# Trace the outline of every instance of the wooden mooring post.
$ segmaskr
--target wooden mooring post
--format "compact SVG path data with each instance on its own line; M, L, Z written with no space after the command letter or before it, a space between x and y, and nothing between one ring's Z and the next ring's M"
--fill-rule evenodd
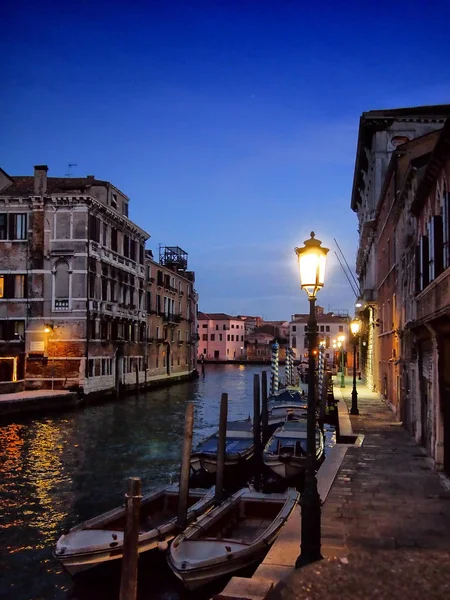
M123 553L120 588L120 600L136 600L137 596L138 556L139 522L139 518L141 497L141 478L133 477L129 478L128 489L126 496L126 515L123 546Z
M136 380L136 395L139 396L139 366L137 362L136 362L135 366Z
M220 408L219 429L218 439L217 464L215 494L215 502L217 506L222 502L224 491L224 475L225 461L226 439L227 422L228 400L228 394L222 392Z
M268 393L267 372L263 370L262 374L261 397L262 403L261 414L262 436L262 442L264 446L268 440L268 407L267 403L268 399Z
M189 487L190 466L193 434L194 414L194 405L190 402L186 405L183 450L180 472L179 496L178 509L178 513L176 525L178 529L183 530L186 528Z

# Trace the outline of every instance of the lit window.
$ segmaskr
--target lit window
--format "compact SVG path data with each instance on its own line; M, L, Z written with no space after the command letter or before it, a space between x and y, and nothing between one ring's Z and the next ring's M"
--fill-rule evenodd
M0 298L4 298L4 279L5 279L3 275L1 276L0 277Z

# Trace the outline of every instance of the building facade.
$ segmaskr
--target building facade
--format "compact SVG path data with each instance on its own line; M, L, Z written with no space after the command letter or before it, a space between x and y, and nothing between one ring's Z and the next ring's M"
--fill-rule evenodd
M379 360L377 339L380 319L377 290L377 259L374 242L375 238L376 212L385 177L392 154L398 146L418 137L425 135L442 127L448 113L448 105L429 106L389 110L375 110L363 113L360 119L351 202L351 207L358 217L359 244L356 262L356 270L358 277L363 308L360 314L363 321L364 344L361 355L362 376L367 385L375 390L379 390L384 381L379 374Z
M198 343L199 354L203 360L210 361L222 361L245 360L245 321L240 317L236 317L223 313L209 313L199 312L197 319L197 330L199 338Z
M36 166L34 176L12 177L0 170L0 244L3 250L0 257L0 362L3 391L20 386L29 389L75 389L87 395L107 391L117 392L125 386L145 381L148 375L147 312L146 303L147 277L145 244L150 236L128 218L129 198L109 182L96 180L93 176L82 178L48 178L46 166Z
M333 348L333 341L337 340L337 336L345 336L344 351L347 351L351 349L349 337L349 318L347 313L338 314L331 312L326 314L321 306L316 306L317 329L318 337L318 344L323 343L325 347L325 359L329 368L336 364L338 351ZM301 362L307 362L308 358L308 339L307 335L309 314L294 314L289 325L289 345L293 350L295 360Z

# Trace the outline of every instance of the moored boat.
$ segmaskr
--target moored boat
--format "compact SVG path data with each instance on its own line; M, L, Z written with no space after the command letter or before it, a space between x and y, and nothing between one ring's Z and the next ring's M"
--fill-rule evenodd
M189 527L173 541L168 556L168 562L175 575L181 580L188 589L193 590L222 576L233 573L262 559L268 548L275 540L299 499L299 494L292 488L283 493L267 494L241 489L220 505L199 519L194 525Z
M60 537L56 545L54 556L72 576L104 563L122 558L125 521L125 507L119 507L81 523L74 527ZM176 523L178 504L179 484L172 484L143 496L140 508L140 520L138 546L138 553L147 552L158 547L165 548L176 534ZM214 501L214 488L204 489L189 489L187 519L188 524L192 522L210 508Z
M268 424L272 431L280 424L286 421L297 420L305 418L307 413L307 400L306 396L301 394L297 389L287 389L282 390L278 394L268 397Z
M277 429L267 443L263 453L263 458L264 464L280 477L287 479L292 479L299 476L305 471L307 463L307 422L305 418L297 421L291 421L285 422L282 426ZM324 437L320 429L316 424L316 462L322 461L324 454Z
M225 468L235 467L247 462L252 457L254 452L253 433L253 428L251 420L243 421L227 422L225 457ZM194 472L201 470L206 471L211 474L216 473L217 465L218 431L196 446L192 452L191 457L191 466Z

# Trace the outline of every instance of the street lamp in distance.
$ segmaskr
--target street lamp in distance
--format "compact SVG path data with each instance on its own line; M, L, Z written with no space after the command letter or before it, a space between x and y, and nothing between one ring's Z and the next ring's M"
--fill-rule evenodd
M295 567L299 568L312 562L322 559L321 550L321 500L317 489L316 466L316 408L315 385L315 354L317 343L317 321L315 308L316 294L323 287L327 254L329 250L321 246L320 240L315 239L315 234L311 231L311 237L304 242L304 247L295 249L298 259L301 288L306 291L310 305L308 324L308 373L307 422L307 464L304 489L300 502L302 523L301 534L301 552L296 561Z
M341 373L340 384L340 388L345 388L345 384L344 363L344 347L345 335L341 335L339 336L338 337L338 347L340 348L341 354Z
M354 353L353 360L353 377L352 400L352 404L350 414L353 415L359 415L358 404L358 396L356 386L356 350L361 324L359 320L355 319L350 323L350 329L353 336Z

